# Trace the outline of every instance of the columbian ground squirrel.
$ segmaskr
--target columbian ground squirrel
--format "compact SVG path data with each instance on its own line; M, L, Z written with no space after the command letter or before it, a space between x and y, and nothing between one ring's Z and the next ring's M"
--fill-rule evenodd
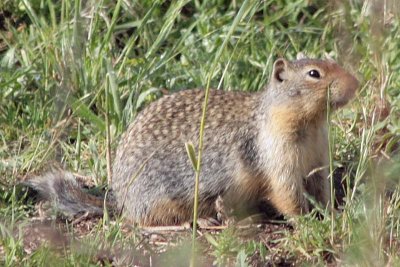
M311 207L305 193L324 206L328 205L330 194L327 166L328 161L327 112L328 105L333 109L340 108L353 98L358 87L357 79L333 61L303 58L293 61L279 59L275 61L269 83L261 92L253 93L211 90L208 104L199 190L199 217L216 217L215 200L220 196L233 211L255 212L264 205L271 205L278 213L292 216L308 212ZM205 90L187 90L162 97L144 109L130 125L120 140L113 166L112 189L118 210L122 210L128 219L141 225L162 225L177 224L191 220L194 194L194 172L185 148L185 142L190 141L197 145ZM87 195L81 191L71 174L60 172L51 172L45 175L28 181L30 185L39 190L43 196L56 202L61 211L70 215L79 212L102 213L104 200Z

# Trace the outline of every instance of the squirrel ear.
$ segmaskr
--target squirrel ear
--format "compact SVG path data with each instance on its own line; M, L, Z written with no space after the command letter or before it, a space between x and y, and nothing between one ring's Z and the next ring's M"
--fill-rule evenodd
M335 61L332 56L332 52L330 53L325 52L325 54L324 55L326 60L331 62L335 62Z
M279 82L282 82L287 79L287 61L284 59L280 58L275 61L273 67L273 79Z

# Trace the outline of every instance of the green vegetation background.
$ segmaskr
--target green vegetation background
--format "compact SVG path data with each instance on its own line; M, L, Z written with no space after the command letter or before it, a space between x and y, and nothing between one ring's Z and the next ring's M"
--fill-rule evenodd
M304 1L269 0L263 1L155 1L3 0L0 6L0 264L42 264L51 252L44 249L32 256L24 251L21 237L13 234L22 222L26 221L33 213L31 205L17 198L18 190L14 185L27 175L41 172L53 164L60 164L67 169L93 177L93 182L99 186L105 185L113 151L120 135L141 109L164 94L185 89L205 87L208 75L212 75L212 87L227 90L258 91L267 83L273 61L280 56L293 60L298 52L303 52L311 57L321 58L328 54L357 75L361 83L360 93L354 103L333 116L333 126L335 171L347 191L341 213L317 221L312 215L299 219L297 230L285 236L278 249L284 250L290 259L297 259L304 264L326 263L326 252L337 262L344 261L349 264L399 264L399 176L400 171L398 158L400 134L400 44L398 40L400 33L399 8L395 1ZM246 265L249 254L262 250L264 261L274 250L254 241L251 248L226 238L209 241L213 248L210 254L221 262L229 256ZM59 257L70 261L95 263L91 255L77 256L72 252L67 252ZM246 13L232 34L228 34L235 17L242 6ZM105 235L128 242L118 234L118 228ZM219 56L218 50L227 37L228 44ZM215 70L210 73L215 57L220 56Z

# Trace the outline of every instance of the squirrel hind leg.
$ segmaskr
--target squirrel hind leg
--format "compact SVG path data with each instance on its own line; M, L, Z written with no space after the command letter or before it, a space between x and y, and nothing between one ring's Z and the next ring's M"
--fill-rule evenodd
M44 175L35 177L23 182L22 184L29 187L38 192L39 196L43 199L51 202L53 208L54 208L63 215L67 217L73 217L79 214L85 213L91 215L97 216L103 214L104 199L100 197L96 197L83 191L71 173L60 170L53 170L44 174Z
M178 199L163 198L152 204L152 205L147 212L139 215L138 214L134 215L134 221L138 222L140 226L148 226L171 225L180 225L187 222L191 222L193 219L193 206L190 199ZM199 200L198 213L198 218L207 219L216 217L217 213L214 206L215 198L208 199L210 200L201 199Z
M148 226L171 225L178 225L190 220L191 216L190 208L188 206L185 202L177 200L172 200L168 198L163 198L153 203L149 209L149 210L140 214L136 214L133 216L135 221L139 223L140 226Z

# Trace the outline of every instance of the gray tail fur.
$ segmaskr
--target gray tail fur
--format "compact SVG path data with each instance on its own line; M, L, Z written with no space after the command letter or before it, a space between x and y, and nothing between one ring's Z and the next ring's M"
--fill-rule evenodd
M23 184L37 191L42 198L51 202L56 210L65 216L69 217L73 217L79 214L88 214L98 216L103 215L105 206L110 211L112 211L112 204L110 200L106 202L104 198L95 196L83 191L82 189L71 173L60 170L53 170L41 176L38 176L23 182Z

